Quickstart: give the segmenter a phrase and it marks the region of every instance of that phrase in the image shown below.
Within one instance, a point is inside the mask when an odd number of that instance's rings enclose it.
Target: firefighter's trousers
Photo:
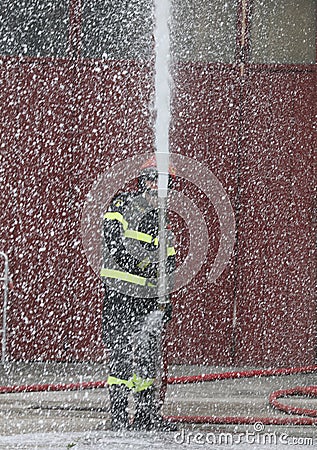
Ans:
[[[140,416],[158,413],[159,405],[155,398],[154,380],[158,378],[161,366],[161,342],[163,325],[162,324],[162,312],[156,309],[156,301],[152,299],[139,299],[127,296],[115,291],[106,290],[103,320],[105,341],[109,350],[109,379],[114,383],[109,387],[113,428],[119,429],[127,426],[128,419],[127,410],[129,393],[133,392],[136,400],[136,412]]]

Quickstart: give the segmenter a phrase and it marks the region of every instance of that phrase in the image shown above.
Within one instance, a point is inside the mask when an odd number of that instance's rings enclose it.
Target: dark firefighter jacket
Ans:
[[[159,261],[158,222],[158,211],[147,202],[145,195],[139,192],[133,193],[123,193],[115,197],[104,217],[104,266],[100,272],[108,290],[115,291],[134,298],[136,302],[142,299],[152,303],[157,301],[157,292]],[[175,250],[173,244],[173,234],[168,230],[166,234],[167,238],[166,258],[166,273],[171,274],[175,268]],[[167,286],[170,286],[171,280],[167,275]]]

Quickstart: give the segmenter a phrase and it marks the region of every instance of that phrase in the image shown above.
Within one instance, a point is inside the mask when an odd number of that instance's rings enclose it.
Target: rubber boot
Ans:
[[[132,427],[134,430],[143,431],[177,431],[176,425],[168,421],[163,419],[159,411],[159,404],[155,394],[155,389],[152,385],[151,387],[145,390],[135,394],[136,406],[134,419]]]
[[[111,429],[114,431],[118,431],[130,428],[129,427],[128,406],[128,390],[125,386],[119,385],[114,385],[109,387],[110,404],[111,416]]]

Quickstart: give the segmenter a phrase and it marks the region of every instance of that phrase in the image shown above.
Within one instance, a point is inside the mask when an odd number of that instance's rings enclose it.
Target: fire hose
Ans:
[[[313,425],[317,424],[317,409],[310,409],[288,406],[278,401],[278,398],[293,396],[304,396],[313,398],[317,398],[317,386],[308,386],[306,387],[299,387],[272,392],[269,397],[269,402],[271,406],[288,414],[296,414],[303,417],[256,417],[226,416],[222,417],[216,416],[168,416],[166,418],[174,422],[188,423],[231,424],[250,424],[261,423],[264,425]],[[221,380],[250,378],[255,377],[267,377],[291,375],[317,372],[317,366],[307,366],[305,367],[269,369],[260,369],[244,371],[236,371],[190,376],[172,377],[167,380],[167,384],[182,384],[206,382],[211,382]]]
[[[166,416],[165,418],[173,422],[204,424],[202,423],[217,424],[250,424],[261,423],[264,425],[317,425],[317,409],[311,409],[288,406],[278,401],[281,398],[295,396],[303,396],[313,398],[317,398],[317,386],[308,386],[304,387],[297,387],[290,389],[279,390],[271,393],[269,400],[271,406],[290,415],[298,415],[301,417],[256,417],[226,416],[222,417],[216,416]],[[234,371],[219,373],[215,373],[192,376],[167,377],[163,382],[166,385],[212,382],[231,379],[239,379],[257,377],[265,377],[282,376],[317,372],[317,366],[305,366],[305,367],[270,369],[261,369],[242,371]],[[107,386],[107,381],[90,381],[74,383],[17,385],[9,386],[0,386],[0,394],[19,393],[43,392],[72,391],[103,388]]]

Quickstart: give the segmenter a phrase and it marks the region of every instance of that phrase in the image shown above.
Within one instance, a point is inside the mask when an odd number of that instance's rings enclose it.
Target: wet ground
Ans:
[[[120,449],[175,449],[188,448],[192,450],[200,448],[227,449],[285,449],[290,448],[312,449],[317,447],[317,425],[262,425],[260,421],[257,425],[202,425],[180,424],[178,433],[114,433],[110,431],[109,399],[106,388],[68,392],[48,392],[0,394],[0,449],[70,449],[101,448],[113,450]],[[316,374],[302,374],[289,376],[228,380],[186,385],[168,385],[163,412],[167,415],[201,415],[259,417],[288,417],[288,415],[271,407],[268,402],[269,395],[272,391],[299,386],[317,385]],[[0,385],[5,386],[56,383],[70,383],[105,380],[107,376],[106,368],[103,364],[27,363],[16,362],[0,367]],[[176,366],[169,369],[169,375],[198,375],[202,373],[221,372],[234,369],[191,366]],[[284,399],[285,403],[312,409],[317,409],[317,399],[297,398]],[[131,414],[134,407],[131,403]]]

